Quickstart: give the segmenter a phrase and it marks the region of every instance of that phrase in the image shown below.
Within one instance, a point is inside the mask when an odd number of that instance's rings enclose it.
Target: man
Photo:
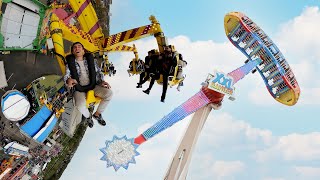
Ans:
[[[106,108],[112,97],[111,87],[108,83],[104,81],[104,76],[93,57],[93,55],[89,53],[85,53],[85,50],[83,46],[80,42],[75,42],[71,47],[72,54],[66,57],[67,62],[66,69],[66,75],[64,76],[64,80],[68,87],[75,87],[74,100],[75,98],[75,104],[78,109],[86,119],[90,128],[92,128],[94,124],[92,118],[88,109],[86,106],[86,92],[90,90],[94,90],[95,96],[100,97],[101,101],[98,107],[96,112],[92,116],[97,120],[100,125],[105,126],[106,124],[105,120],[102,118],[101,114]]]
[[[164,53],[160,54],[157,65],[159,70],[159,73],[163,75],[163,88],[161,98],[161,102],[165,102],[166,93],[168,85],[168,77],[169,75],[173,75],[174,71],[175,66],[176,68],[177,62],[177,58],[174,52],[172,52],[172,48],[170,44],[169,46],[164,46]],[[160,78],[157,76],[153,76],[155,77],[152,77],[149,87],[149,88],[143,91],[144,93],[149,94],[151,89],[153,85],[155,80]]]
[[[150,75],[151,73],[153,74],[157,73],[155,72],[156,68],[156,57],[157,59],[156,51],[154,50],[150,50],[149,52],[148,50],[148,54],[145,58],[144,68],[146,70],[140,74],[140,78],[138,83],[137,84],[136,88],[142,88],[142,85],[147,81],[150,79]]]
[[[187,66],[187,61],[184,60],[182,54],[179,53],[179,57],[178,70],[176,78],[179,79],[177,80],[184,79],[186,77],[184,73],[183,75],[183,68]],[[180,87],[183,86],[183,81],[179,82],[179,83],[177,87],[177,90],[180,91]]]

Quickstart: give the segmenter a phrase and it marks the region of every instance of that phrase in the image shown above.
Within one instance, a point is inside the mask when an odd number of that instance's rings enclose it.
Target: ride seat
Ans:
[[[95,96],[94,94],[94,90],[89,90],[86,95],[86,107],[90,108],[90,107],[95,105],[99,103],[101,100],[101,98]]]

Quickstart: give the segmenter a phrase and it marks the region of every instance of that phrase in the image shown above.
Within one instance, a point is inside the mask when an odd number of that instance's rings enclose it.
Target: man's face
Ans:
[[[171,52],[171,48],[167,46],[165,48],[164,46],[164,51]]]
[[[77,57],[83,56],[85,54],[83,46],[80,44],[75,44],[72,49],[72,53]]]

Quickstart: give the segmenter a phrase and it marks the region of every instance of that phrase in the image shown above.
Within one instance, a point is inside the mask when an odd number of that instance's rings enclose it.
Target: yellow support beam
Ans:
[[[152,26],[152,31],[155,38],[156,38],[160,54],[161,53],[163,52],[163,46],[167,46],[168,44],[167,45],[167,40],[162,30],[159,22],[158,21],[155,17],[156,16],[151,15],[149,18],[150,22],[151,20]]]
[[[147,25],[145,26],[144,26],[132,29],[115,34],[110,36],[103,40],[105,42],[101,42],[105,45],[103,47],[108,51],[109,51],[117,47],[130,42],[143,38],[149,36],[153,34],[152,27],[152,25]]]
[[[85,48],[87,50],[91,52],[94,52],[99,51],[99,47],[96,45],[95,44],[93,39],[86,33],[80,30],[79,30],[74,26],[66,26],[61,20],[60,22],[60,26],[62,29],[63,34],[63,38],[69,41],[74,42],[80,42]]]
[[[123,45],[118,46],[113,48],[108,51],[109,52],[133,52],[135,56],[135,60],[136,59],[140,58],[138,57],[138,53],[136,48],[134,44],[133,44],[132,48],[131,46]]]
[[[69,3],[74,13],[76,13],[77,18],[80,24],[83,31],[91,35],[93,39],[99,39],[104,37],[104,34],[102,33],[102,29],[99,25],[98,22],[98,18],[94,9],[90,1],[91,0],[69,0]]]
[[[50,33],[53,41],[55,52],[61,56],[59,56],[57,55],[56,57],[61,70],[63,75],[64,75],[66,70],[65,69],[64,59],[61,57],[65,57],[64,47],[62,35],[62,30],[60,26],[59,19],[55,14],[52,14],[51,18],[50,29]]]
[[[164,34],[161,29],[160,24],[155,17],[156,16],[150,16],[149,20],[150,20],[152,24],[147,25],[139,27],[125,31],[112,35],[106,38],[101,42],[106,50],[109,51],[117,47],[130,42],[149,36],[154,35],[155,39],[156,38],[160,53],[161,52],[163,52],[163,46],[168,44],[167,43]]]

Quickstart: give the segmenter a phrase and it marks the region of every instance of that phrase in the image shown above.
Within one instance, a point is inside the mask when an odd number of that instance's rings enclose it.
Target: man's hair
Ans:
[[[85,49],[82,43],[78,42],[74,42],[71,46],[71,54],[73,52],[73,48],[76,44],[80,44],[84,50],[85,52]]]
[[[163,48],[170,48],[173,53],[174,51],[174,46],[172,45],[164,45]]]
[[[155,54],[156,53],[155,49],[154,49],[150,50],[150,52],[151,54]]]
[[[183,57],[181,53],[179,53],[179,59],[182,60],[183,60]]]

